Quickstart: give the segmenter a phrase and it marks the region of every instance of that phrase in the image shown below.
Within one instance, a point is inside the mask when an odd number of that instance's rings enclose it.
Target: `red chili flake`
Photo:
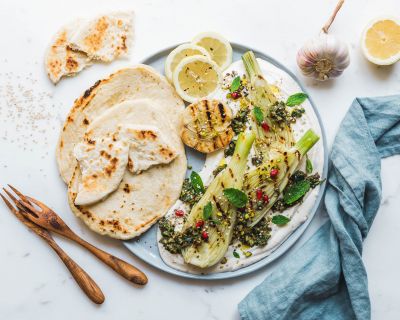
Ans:
[[[263,197],[263,201],[266,203],[269,203],[269,198],[267,194],[266,193]]]
[[[270,131],[270,127],[269,126],[266,122],[262,122],[261,127],[262,125],[262,127],[265,132],[269,132]]]
[[[270,177],[272,178],[276,178],[279,173],[279,170],[277,169],[272,169],[270,172]]]
[[[198,220],[195,225],[195,226],[198,230],[200,228],[204,225],[204,221],[202,220]]]
[[[201,234],[202,238],[205,240],[209,239],[207,238],[209,237],[207,232],[205,231],[204,230]]]
[[[235,91],[231,93],[232,100],[233,99],[235,100],[241,97],[241,94],[239,92]]]
[[[257,200],[261,200],[263,196],[263,193],[261,189],[257,189],[256,192],[256,196]]]
[[[179,217],[185,216],[184,215],[184,211],[182,210],[177,209],[179,210],[175,210],[175,215]]]

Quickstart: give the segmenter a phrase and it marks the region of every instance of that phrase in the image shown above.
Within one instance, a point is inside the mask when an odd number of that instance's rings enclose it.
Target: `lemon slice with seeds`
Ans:
[[[380,18],[370,23],[365,30],[362,37],[362,49],[366,58],[373,63],[379,65],[389,65],[394,63],[400,59],[400,22],[394,18]]]
[[[193,56],[182,59],[173,72],[173,83],[177,92],[181,97],[184,100],[191,103],[195,102],[202,98],[212,95],[218,88],[221,81],[221,73],[217,64],[211,60],[204,56],[198,55]]]
[[[207,50],[202,47],[190,43],[186,43],[179,46],[172,51],[171,51],[166,60],[165,65],[165,74],[168,80],[171,82],[174,80],[172,79],[174,70],[181,60],[187,57],[197,55],[202,55],[210,59],[211,58]]]
[[[232,48],[229,42],[225,38],[218,34],[213,32],[206,32],[198,35],[193,39],[192,43],[202,47],[206,49],[210,55],[212,60],[219,66],[221,70],[226,69],[232,62]]]

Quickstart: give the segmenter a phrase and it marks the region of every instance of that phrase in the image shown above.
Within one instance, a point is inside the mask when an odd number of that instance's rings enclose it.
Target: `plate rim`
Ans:
[[[151,260],[134,252],[130,246],[132,241],[136,241],[138,238],[131,239],[126,241],[122,241],[123,244],[132,254],[156,269],[181,278],[210,281],[213,280],[221,280],[235,278],[257,271],[275,261],[287,252],[300,238],[309,226],[321,204],[326,189],[326,180],[328,172],[328,163],[329,155],[325,128],[318,110],[313,100],[304,86],[294,73],[280,62],[271,56],[257,49],[234,42],[230,42],[233,50],[244,51],[252,50],[258,58],[265,59],[288,74],[291,78],[295,80],[303,92],[308,94],[308,98],[316,116],[321,130],[324,153],[324,159],[323,170],[321,176],[325,181],[320,187],[318,195],[306,221],[302,224],[293,232],[269,255],[254,263],[242,268],[232,271],[227,271],[219,273],[203,274],[194,274],[174,269],[166,264],[160,256],[161,260],[165,268],[156,264]],[[139,63],[151,66],[150,63],[167,55],[172,50],[183,43],[169,46],[154,53],[141,60]],[[286,246],[283,250],[279,250],[282,246]],[[158,225],[156,223],[151,229]]]

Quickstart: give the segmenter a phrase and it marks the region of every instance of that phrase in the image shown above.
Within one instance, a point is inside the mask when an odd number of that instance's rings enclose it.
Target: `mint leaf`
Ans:
[[[240,87],[241,82],[240,77],[241,76],[238,76],[234,78],[231,84],[230,88],[230,92],[232,92],[237,91]]]
[[[213,203],[209,202],[203,207],[203,216],[204,220],[206,220],[210,219],[212,212],[212,204]]]
[[[246,204],[248,200],[248,198],[246,194],[242,191],[234,188],[228,188],[223,190],[224,195],[232,205],[238,208],[243,208]]]
[[[283,200],[285,204],[290,205],[292,204],[301,198],[310,190],[311,186],[311,185],[310,181],[306,180],[302,180],[295,182],[284,190],[283,195]]]
[[[192,186],[194,189],[196,193],[204,193],[205,190],[204,187],[202,180],[200,176],[197,172],[193,171],[192,172],[190,176],[190,179]]]
[[[311,174],[313,170],[313,165],[310,159],[307,156],[306,161],[306,172],[307,174]]]
[[[262,111],[261,108],[256,106],[255,108],[254,106],[253,113],[255,118],[258,124],[261,124],[264,119],[264,116]]]
[[[237,251],[233,251],[233,256],[238,259],[240,258],[240,256],[238,252]]]
[[[272,217],[272,223],[276,224],[277,225],[283,225],[287,224],[290,220],[291,219],[283,215],[276,215]]]
[[[286,100],[286,105],[290,107],[299,105],[305,101],[308,97],[308,95],[304,93],[300,92],[301,93],[296,93],[288,97],[287,102]]]

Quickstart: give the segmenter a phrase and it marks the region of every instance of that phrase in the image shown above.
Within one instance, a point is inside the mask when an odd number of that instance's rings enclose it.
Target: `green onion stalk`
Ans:
[[[206,223],[208,237],[207,241],[203,241],[200,245],[187,247],[182,252],[183,257],[185,262],[199,267],[204,268],[212,266],[219,262],[224,256],[232,239],[233,229],[236,222],[236,208],[232,206],[224,196],[224,189],[231,188],[242,189],[248,156],[255,138],[254,132],[250,131],[239,134],[234,153],[229,164],[211,183],[202,197],[197,204],[195,204],[190,212],[184,225],[183,230],[195,225],[199,220],[203,220],[204,207],[211,203],[212,207],[211,216],[209,220],[213,223]]]
[[[290,177],[296,170],[302,158],[315,144],[319,140],[319,136],[315,134],[314,130],[309,129],[293,147],[286,150],[288,151],[278,150],[271,150],[271,156],[269,160],[246,174],[243,188],[249,199],[256,199],[256,194],[257,190],[262,190],[263,194],[267,195],[269,202],[259,210],[256,208],[249,207],[250,212],[255,213],[250,215],[248,225],[251,227],[255,225],[269,212],[271,208],[285,188],[288,183]],[[271,175],[272,170],[278,173],[274,176]]]

